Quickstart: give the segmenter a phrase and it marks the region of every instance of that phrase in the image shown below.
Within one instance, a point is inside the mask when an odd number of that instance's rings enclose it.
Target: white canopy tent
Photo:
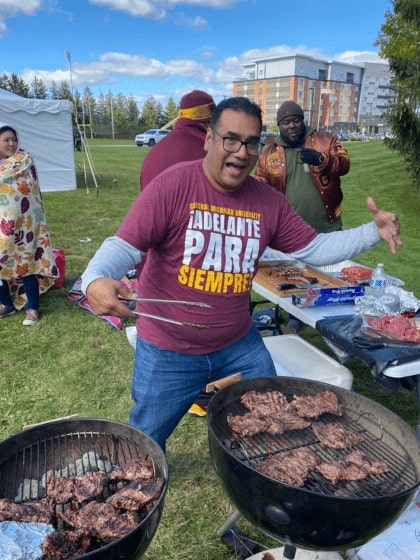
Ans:
[[[74,190],[77,186],[76,181],[72,117],[73,107],[71,101],[63,100],[27,99],[0,89],[0,122],[6,123],[15,128],[19,135],[21,147],[33,155],[39,178],[41,192]]]

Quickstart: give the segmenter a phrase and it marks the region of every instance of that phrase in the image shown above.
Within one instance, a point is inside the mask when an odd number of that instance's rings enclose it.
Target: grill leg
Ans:
[[[284,547],[283,554],[283,558],[287,559],[288,560],[292,560],[295,558],[296,552],[296,547],[292,545],[288,544],[285,544]]]
[[[217,531],[217,536],[222,537],[226,532],[234,527],[241,517],[241,514],[237,511],[235,511],[227,520]]]

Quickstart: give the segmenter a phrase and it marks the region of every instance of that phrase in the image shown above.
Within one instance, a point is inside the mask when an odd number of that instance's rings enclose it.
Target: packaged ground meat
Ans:
[[[359,265],[354,265],[345,267],[340,270],[340,277],[354,281],[366,280],[370,279],[373,271],[370,268]]]

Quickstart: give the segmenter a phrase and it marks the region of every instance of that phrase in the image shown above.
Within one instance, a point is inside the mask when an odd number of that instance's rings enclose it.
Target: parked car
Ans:
[[[135,140],[136,145],[139,146],[147,145],[151,147],[155,145],[159,141],[170,133],[170,130],[153,129],[149,129],[143,133],[136,135]]]
[[[260,137],[260,141],[261,143],[266,145],[275,142],[276,138],[277,138],[278,134],[274,133],[262,133]]]
[[[74,147],[77,151],[81,151],[82,149],[82,145],[81,134],[78,128],[74,126],[73,127],[73,133]]]

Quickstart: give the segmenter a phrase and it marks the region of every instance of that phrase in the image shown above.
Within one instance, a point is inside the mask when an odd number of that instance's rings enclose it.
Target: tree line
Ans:
[[[29,84],[14,73],[8,75],[4,73],[0,78],[0,88],[25,98],[61,100],[68,100],[74,105],[73,124],[83,131],[87,137],[105,137],[127,139],[133,139],[136,134],[151,128],[161,128],[174,120],[178,113],[178,106],[171,96],[165,107],[151,95],[145,102],[141,112],[132,96],[125,96],[120,93],[114,96],[111,91],[106,94],[100,94],[98,98],[94,97],[89,87],[84,88],[82,95],[77,89],[73,93],[66,80],[58,84],[53,82],[51,87],[47,88],[44,82],[37,77]]]

